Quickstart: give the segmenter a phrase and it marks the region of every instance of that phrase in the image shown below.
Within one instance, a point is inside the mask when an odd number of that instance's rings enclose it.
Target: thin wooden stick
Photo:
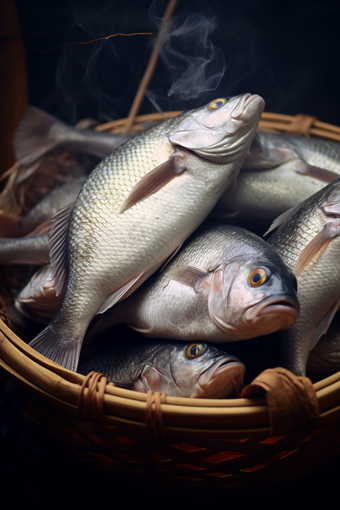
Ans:
[[[159,50],[162,43],[161,37],[159,38],[156,43],[153,50],[147,67],[140,84],[131,108],[129,113],[126,125],[124,132],[126,135],[130,130],[132,125],[135,117],[138,112],[145,93],[145,89],[146,89],[151,79],[155,69],[159,56]],[[164,14],[159,31],[159,35],[160,34],[169,20],[179,0],[170,0],[170,1]]]

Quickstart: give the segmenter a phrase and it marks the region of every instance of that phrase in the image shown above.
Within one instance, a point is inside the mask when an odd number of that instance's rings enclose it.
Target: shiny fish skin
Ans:
[[[175,256],[161,273],[157,273],[127,299],[106,312],[103,316],[89,332],[87,340],[91,340],[97,333],[115,324],[124,323],[149,337],[170,338],[186,341],[202,340],[217,342],[227,342],[251,338],[289,327],[293,324],[298,315],[298,304],[296,300],[295,278],[286,268],[277,253],[261,238],[243,228],[226,225],[218,225],[211,227],[201,227],[185,244],[179,253]],[[249,283],[249,275],[257,268],[265,269],[269,276],[262,286],[251,287]],[[192,277],[192,268],[202,273]],[[178,276],[178,270],[184,270],[186,274]],[[189,282],[183,283],[187,277]]]
[[[225,398],[239,395],[242,387],[245,368],[238,358],[228,353],[223,349],[203,343],[199,344],[193,344],[193,348],[200,348],[203,352],[196,357],[189,359],[186,353],[192,346],[174,341],[168,342],[140,340],[126,345],[117,345],[108,350],[102,352],[93,359],[81,365],[78,371],[86,376],[92,370],[102,373],[118,386],[146,393],[148,390],[164,392],[169,396],[196,398]]]
[[[280,341],[279,364],[298,375],[305,376],[307,360],[310,350],[327,328],[337,308],[340,297],[340,259],[339,255],[340,245],[340,178],[335,181],[299,205],[273,234],[268,241],[280,254],[290,269],[301,273],[297,275],[298,283],[298,298],[300,305],[300,315],[294,326],[290,330],[280,333]],[[327,239],[323,242],[322,250],[317,253],[317,259],[313,259],[303,268],[302,272],[297,271],[297,263],[304,249],[318,237],[329,230],[333,236],[327,246]]]
[[[55,237],[68,240],[69,275],[65,297],[61,308],[49,326],[29,344],[46,356],[69,369],[76,370],[82,341],[89,323],[96,313],[101,313],[121,299],[126,297],[155,271],[184,241],[199,225],[210,211],[230,181],[235,179],[255,132],[264,104],[263,98],[247,94],[227,101],[221,100],[217,108],[211,109],[211,104],[168,120],[134,137],[96,167],[85,183],[73,209],[70,222],[65,221],[65,211],[55,219]],[[142,178],[156,168],[174,167],[175,173],[169,181],[160,186],[152,182],[153,173],[150,178],[144,178],[144,183],[151,179],[155,192],[121,212],[131,191]],[[51,249],[52,267],[58,267],[60,272],[67,271],[65,264],[59,267],[64,247],[57,245]],[[61,224],[67,234],[66,238],[57,231]]]
[[[228,214],[239,212],[238,217],[259,217],[273,220],[279,215],[291,207],[298,204],[326,186],[327,182],[316,177],[318,174],[317,170],[314,177],[302,172],[309,172],[305,163],[340,175],[340,144],[335,142],[297,136],[260,132],[256,134],[264,147],[287,148],[291,150],[293,159],[285,161],[270,169],[261,169],[261,158],[252,165],[250,160],[247,167],[251,169],[241,169],[235,189],[226,191],[217,203],[213,213]]]

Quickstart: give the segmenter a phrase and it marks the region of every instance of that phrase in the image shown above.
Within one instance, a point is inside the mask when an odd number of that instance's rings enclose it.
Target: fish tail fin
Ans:
[[[45,357],[69,370],[73,371],[77,370],[84,335],[80,334],[76,337],[72,337],[70,331],[66,328],[54,328],[55,319],[53,319],[51,323],[38,335],[28,344]]]
[[[28,166],[32,164],[57,145],[58,141],[59,128],[64,131],[67,126],[62,122],[38,108],[30,106],[27,109],[25,114],[20,123],[13,140],[13,145],[16,158],[19,164],[23,166]]]

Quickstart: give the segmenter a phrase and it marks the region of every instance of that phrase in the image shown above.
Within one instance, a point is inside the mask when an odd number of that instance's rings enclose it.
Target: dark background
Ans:
[[[221,96],[228,96],[245,92],[258,93],[265,98],[267,111],[291,114],[308,113],[326,122],[340,125],[339,80],[339,56],[340,44],[339,25],[340,5],[338,1],[319,1],[271,2],[262,0],[226,1],[209,0],[209,2],[180,0],[176,11],[180,24],[192,13],[199,13],[207,19],[215,16],[217,27],[209,37],[213,44],[223,52],[227,69],[217,89],[187,100],[181,95],[166,96],[174,80],[161,60],[149,88],[161,109],[168,110],[194,107]],[[40,107],[70,123],[89,116],[101,121],[126,117],[150,55],[152,38],[145,36],[112,39],[87,45],[74,45],[53,49],[68,42],[85,41],[119,32],[127,33],[157,31],[157,27],[147,14],[152,2],[144,0],[107,1],[95,0],[71,1],[43,0],[17,0],[18,15],[27,58],[30,103]],[[226,494],[223,499],[214,495],[197,500],[195,493],[181,497],[155,491],[151,483],[144,491],[118,481],[112,476],[86,464],[71,453],[65,452],[41,431],[26,421],[12,393],[6,393],[1,382],[0,420],[1,462],[0,482],[2,502],[23,503],[52,508],[77,505],[87,508],[93,505],[147,505],[167,507],[182,503],[196,505],[200,508],[212,503],[247,506],[255,503],[265,507],[285,508],[289,505],[314,507],[329,504],[337,496],[340,471],[337,460],[327,469],[316,475],[301,479],[289,487],[265,494],[244,494],[236,498]],[[198,31],[194,39],[186,40],[185,47],[197,56],[196,42],[198,37]],[[155,107],[145,98],[140,113],[155,112]],[[157,2],[154,11],[161,17],[167,2]],[[219,60],[208,67],[209,75],[219,71],[221,66]],[[176,40],[173,47],[180,52],[184,47]]]

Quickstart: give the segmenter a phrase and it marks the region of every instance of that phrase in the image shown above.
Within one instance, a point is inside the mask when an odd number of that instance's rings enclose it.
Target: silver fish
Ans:
[[[321,190],[292,210],[279,217],[274,223],[273,228],[278,227],[269,239],[269,243],[278,251],[290,269],[294,271],[298,281],[298,298],[300,305],[300,314],[298,319],[291,329],[281,333],[279,360],[280,366],[287,368],[297,375],[305,376],[307,360],[310,350],[314,348],[322,334],[326,333],[330,323],[339,306],[340,300],[340,259],[339,255],[340,243],[340,177],[338,179]]]
[[[245,94],[228,100],[219,98],[205,106],[170,119],[132,138],[96,167],[85,183],[73,209],[64,210],[56,215],[52,221],[50,253],[52,268],[59,274],[58,295],[67,282],[66,294],[61,308],[50,325],[29,344],[43,354],[66,367],[75,370],[86,329],[95,314],[103,312],[130,294],[148,278],[185,240],[195,230],[208,214],[230,182],[235,180],[255,132],[264,104],[263,99],[256,95]]]
[[[237,218],[246,218],[253,217],[273,220],[283,212],[306,199],[340,176],[340,144],[317,139],[260,132],[256,136],[258,150],[249,150],[241,171],[239,175],[235,189],[226,191],[217,203],[213,213],[218,217],[228,216],[237,214]]]
[[[107,378],[118,386],[146,393],[149,390],[164,392],[169,396],[196,398],[217,398],[238,397],[242,388],[245,367],[238,358],[228,353],[223,349],[204,343],[193,343],[149,341],[138,340],[138,342],[115,346],[110,349],[99,354],[92,360],[80,366],[79,372],[86,375],[92,370],[103,373]]]
[[[0,214],[0,237],[8,238],[25,236],[53,215],[70,203],[74,203],[86,179],[86,176],[82,176],[60,186],[45,197],[23,218],[17,216]]]
[[[219,342],[230,342],[252,338],[291,327],[298,317],[299,307],[296,297],[296,280],[273,249],[261,238],[243,228],[226,225],[202,228],[189,239],[176,257],[170,261],[162,273],[156,274],[126,300],[107,311],[89,332],[87,338],[88,342],[99,332],[115,324],[124,323],[148,337],[169,338],[187,341],[200,340]]]

